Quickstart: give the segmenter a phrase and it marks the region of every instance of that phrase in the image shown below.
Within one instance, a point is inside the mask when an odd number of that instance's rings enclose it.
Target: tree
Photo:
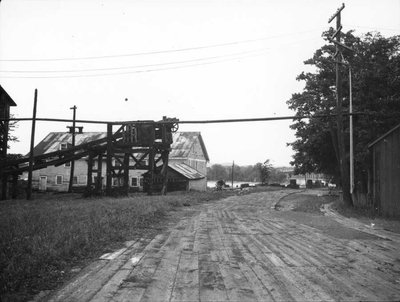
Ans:
[[[259,170],[260,179],[262,184],[266,184],[270,176],[272,168],[272,164],[271,164],[269,159],[268,159],[263,163],[257,163],[256,165],[258,172]]]
[[[344,56],[351,66],[353,87],[353,111],[365,113],[365,115],[357,116],[354,121],[355,163],[355,175],[359,185],[358,190],[365,191],[367,182],[366,175],[370,166],[369,155],[367,145],[372,141],[398,123],[400,112],[400,36],[385,38],[378,33],[369,33],[361,37],[354,36],[352,30],[344,34],[344,43],[353,48],[354,52],[344,51]],[[296,140],[289,144],[295,152],[292,163],[295,167],[295,172],[305,173],[310,172],[320,172],[328,174],[340,180],[340,174],[338,161],[337,132],[336,124],[332,118],[311,118],[306,121],[298,119],[290,126],[296,131]],[[303,63],[313,68],[314,72],[301,73],[296,79],[305,82],[304,90],[300,93],[295,93],[287,103],[290,109],[296,110],[296,116],[309,115],[335,114],[335,74],[333,57],[336,48],[332,45],[325,45],[316,51],[313,57]],[[343,111],[348,112],[349,99],[348,67],[343,66],[341,70],[343,81]],[[344,127],[347,137],[349,132],[347,119],[345,119]],[[329,31],[322,34],[325,38],[333,34],[333,28]],[[349,150],[347,141],[346,149]]]
[[[219,164],[215,164],[213,165],[207,169],[207,177],[212,180],[225,180],[227,179],[229,174],[226,168],[226,167],[223,166]]]
[[[11,133],[18,127],[17,121],[10,121],[8,127],[9,127],[8,138],[8,142],[18,142],[18,138]],[[14,115],[12,114],[10,114],[10,118],[14,118]],[[9,149],[9,146],[8,147]]]

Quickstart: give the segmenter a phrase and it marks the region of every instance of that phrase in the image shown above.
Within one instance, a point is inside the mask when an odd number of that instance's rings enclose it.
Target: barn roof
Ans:
[[[72,143],[72,134],[65,132],[50,132],[40,143],[36,145],[33,151],[34,155],[39,155],[51,152],[60,150],[60,143]],[[106,137],[106,132],[88,132],[84,133],[75,133],[75,145],[78,145],[89,142]]]
[[[204,175],[195,169],[184,163],[180,163],[170,162],[172,163],[168,163],[168,166],[186,178],[190,180],[192,180],[201,179],[205,177]]]
[[[372,143],[368,144],[368,148],[370,148],[377,143],[388,136],[389,135],[395,131],[400,128],[400,124],[396,126],[384,134],[374,141]]]
[[[197,139],[198,139],[202,149],[205,159],[209,162],[209,157],[203,140],[200,132],[177,132],[173,134],[173,142],[171,146],[171,150],[170,155],[171,158],[184,158],[188,157],[190,151]]]
[[[190,151],[197,138],[199,141],[206,160],[209,161],[208,154],[200,132],[177,132],[173,134],[173,143],[171,146],[170,158],[183,158],[188,157]],[[72,143],[72,134],[65,132],[50,132],[34,149],[34,155],[39,155],[60,150],[60,143]],[[75,133],[75,146],[92,141],[106,137],[106,132],[84,132],[84,133]]]
[[[9,106],[16,106],[16,104],[13,100],[4,89],[0,84],[0,101],[3,102],[3,101],[8,103]]]

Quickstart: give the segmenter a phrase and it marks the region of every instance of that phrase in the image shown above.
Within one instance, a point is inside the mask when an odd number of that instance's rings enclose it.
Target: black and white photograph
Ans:
[[[27,301],[39,302],[228,301],[400,301],[400,0],[0,0],[0,302]]]

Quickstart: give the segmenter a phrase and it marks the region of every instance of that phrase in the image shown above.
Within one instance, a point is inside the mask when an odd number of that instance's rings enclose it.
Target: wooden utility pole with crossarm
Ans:
[[[350,188],[349,167],[346,155],[345,143],[344,134],[343,123],[342,100],[342,87],[341,66],[344,64],[343,59],[342,50],[345,49],[351,50],[352,49],[341,43],[341,32],[342,28],[341,21],[341,12],[345,7],[344,3],[333,16],[329,19],[329,23],[336,19],[336,32],[329,38],[330,42],[334,43],[336,47],[336,51],[334,56],[336,68],[336,103],[337,125],[338,150],[339,154],[338,154],[341,178],[341,182],[343,194],[343,200],[346,205],[351,206],[353,205],[352,198],[350,192]]]

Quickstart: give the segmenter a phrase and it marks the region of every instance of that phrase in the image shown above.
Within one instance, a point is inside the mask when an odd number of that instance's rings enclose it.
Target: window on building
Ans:
[[[141,188],[142,186],[143,188],[144,181],[143,177],[141,177],[139,183]]]
[[[60,150],[64,150],[68,149],[68,143],[61,143],[60,146]]]
[[[134,178],[131,178],[131,186],[133,187],[137,187],[138,185],[138,179],[136,177],[132,177]]]
[[[56,178],[56,185],[62,185],[63,181],[63,176],[61,175],[57,175]]]
[[[71,162],[66,162],[64,166],[66,167],[70,167],[71,166]]]
[[[79,177],[75,176],[73,178],[73,183],[74,185],[78,184],[78,178]]]

